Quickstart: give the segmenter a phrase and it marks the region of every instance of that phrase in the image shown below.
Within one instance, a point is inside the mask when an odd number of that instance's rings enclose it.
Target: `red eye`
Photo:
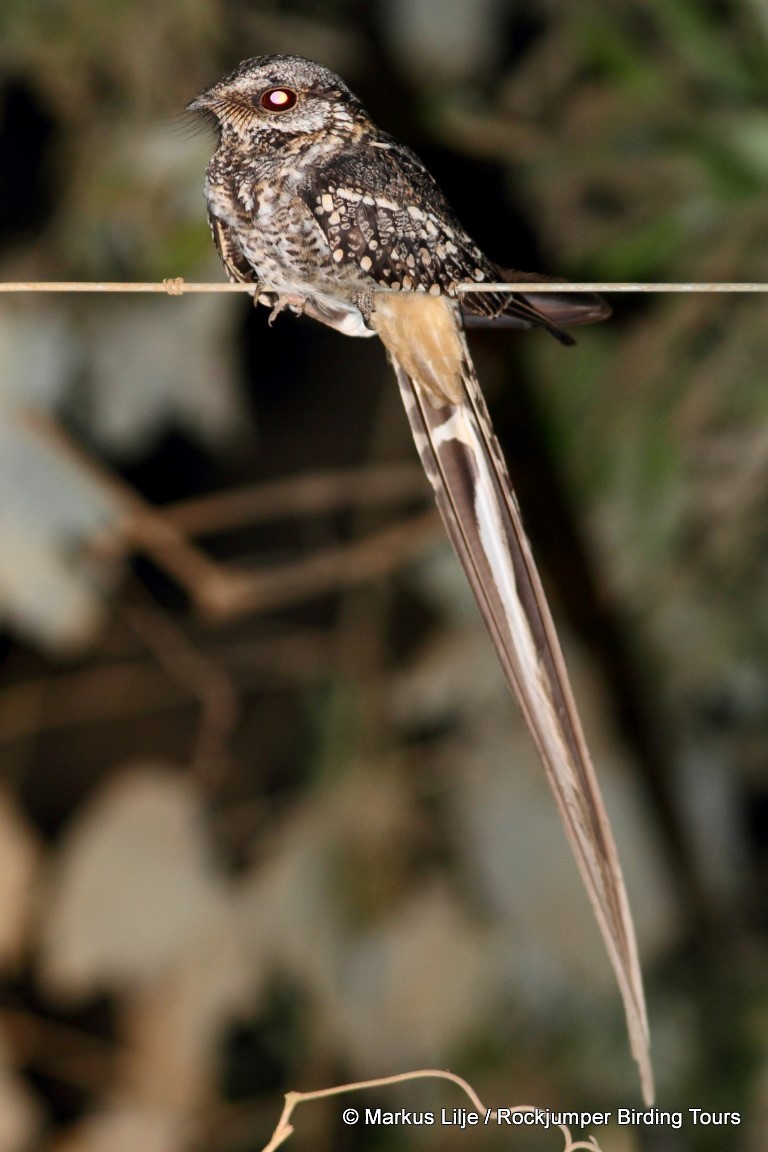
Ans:
[[[297,93],[290,89],[281,87],[276,87],[265,91],[260,98],[260,103],[263,108],[269,111],[278,112],[286,111],[294,106],[297,100]]]

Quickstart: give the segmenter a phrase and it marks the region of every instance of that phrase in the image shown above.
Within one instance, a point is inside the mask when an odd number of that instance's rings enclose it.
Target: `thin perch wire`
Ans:
[[[458,293],[494,292],[520,292],[541,294],[554,293],[649,293],[653,294],[676,293],[710,293],[753,294],[768,293],[768,283],[754,282],[653,283],[645,282],[558,282],[546,281],[463,284],[458,287]],[[0,293],[162,293],[170,295],[182,295],[192,293],[254,293],[256,285],[203,282],[188,282],[181,278],[172,278],[157,282],[85,282],[63,281],[0,282]]]

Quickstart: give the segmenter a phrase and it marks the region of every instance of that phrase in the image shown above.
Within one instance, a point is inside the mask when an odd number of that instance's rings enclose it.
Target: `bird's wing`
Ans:
[[[446,527],[489,630],[508,681],[518,701],[540,755],[570,843],[595,912],[623,999],[633,1054],[639,1066],[644,1096],[649,1105],[653,1097],[648,1025],[634,929],[614,840],[586,745],[557,636],[498,442],[495,437],[458,318],[458,306],[447,299],[378,293],[372,321],[392,359],[416,444]]]
[[[208,218],[213,239],[219,255],[224,265],[229,279],[234,283],[257,283],[257,277],[253,268],[244,254],[236,236],[228,225],[220,218],[209,211]]]
[[[521,273],[507,273],[490,261],[458,222],[434,178],[412,151],[382,132],[377,137],[360,141],[345,153],[343,168],[333,161],[310,170],[296,192],[318,226],[340,271],[352,265],[364,274],[372,287],[456,296],[460,284],[520,280]],[[559,315],[569,324],[605,318],[611,310],[600,297],[585,294],[556,298],[543,293],[535,298],[528,294],[507,292],[462,294],[462,310],[469,319],[481,322],[500,318],[516,327],[542,326],[563,343],[574,343],[560,325]]]
[[[545,317],[560,329],[602,321],[610,317],[612,311],[609,302],[597,293],[560,292],[533,293],[511,293],[513,300],[523,300],[541,316]],[[510,293],[462,293],[460,298],[463,324],[467,327],[531,327],[530,323],[521,320],[514,312],[507,309],[504,303]],[[550,277],[500,268],[498,272],[499,282],[508,284],[552,281]],[[483,297],[490,298],[484,302]]]

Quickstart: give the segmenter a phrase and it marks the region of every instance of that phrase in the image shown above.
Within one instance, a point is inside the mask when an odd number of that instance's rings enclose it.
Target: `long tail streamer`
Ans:
[[[650,1105],[654,1095],[647,1016],[635,935],[616,847],[578,716],[558,638],[517,505],[500,446],[497,442],[460,325],[456,334],[462,345],[461,397],[457,402],[437,401],[432,388],[426,389],[405,369],[382,322],[380,333],[389,349],[416,445],[450,538],[471,585],[509,683],[519,703],[542,760],[569,841],[591,901],[621,991],[633,1055],[639,1068],[644,1099]]]

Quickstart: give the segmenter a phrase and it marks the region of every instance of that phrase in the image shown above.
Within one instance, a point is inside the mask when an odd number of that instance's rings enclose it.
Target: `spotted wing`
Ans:
[[[325,165],[311,171],[298,193],[324,234],[335,262],[341,267],[351,264],[361,270],[374,288],[456,295],[459,284],[497,279],[500,271],[479,249],[455,219],[439,187],[414,153],[383,134],[374,139],[366,139]],[[524,327],[543,326],[564,343],[572,343],[572,338],[519,294],[475,294],[465,306],[481,316],[511,315]]]
[[[440,188],[415,153],[384,133],[363,141],[329,163],[314,170],[298,192],[324,234],[336,264],[353,264],[366,274],[373,287],[456,296],[461,284],[520,280],[522,273],[507,274],[489,260],[458,222]],[[611,309],[597,296],[551,297],[545,293],[534,299],[519,293],[486,293],[462,294],[461,307],[470,324],[499,320],[518,327],[542,326],[563,343],[574,341],[559,324],[583,323],[606,317]]]

